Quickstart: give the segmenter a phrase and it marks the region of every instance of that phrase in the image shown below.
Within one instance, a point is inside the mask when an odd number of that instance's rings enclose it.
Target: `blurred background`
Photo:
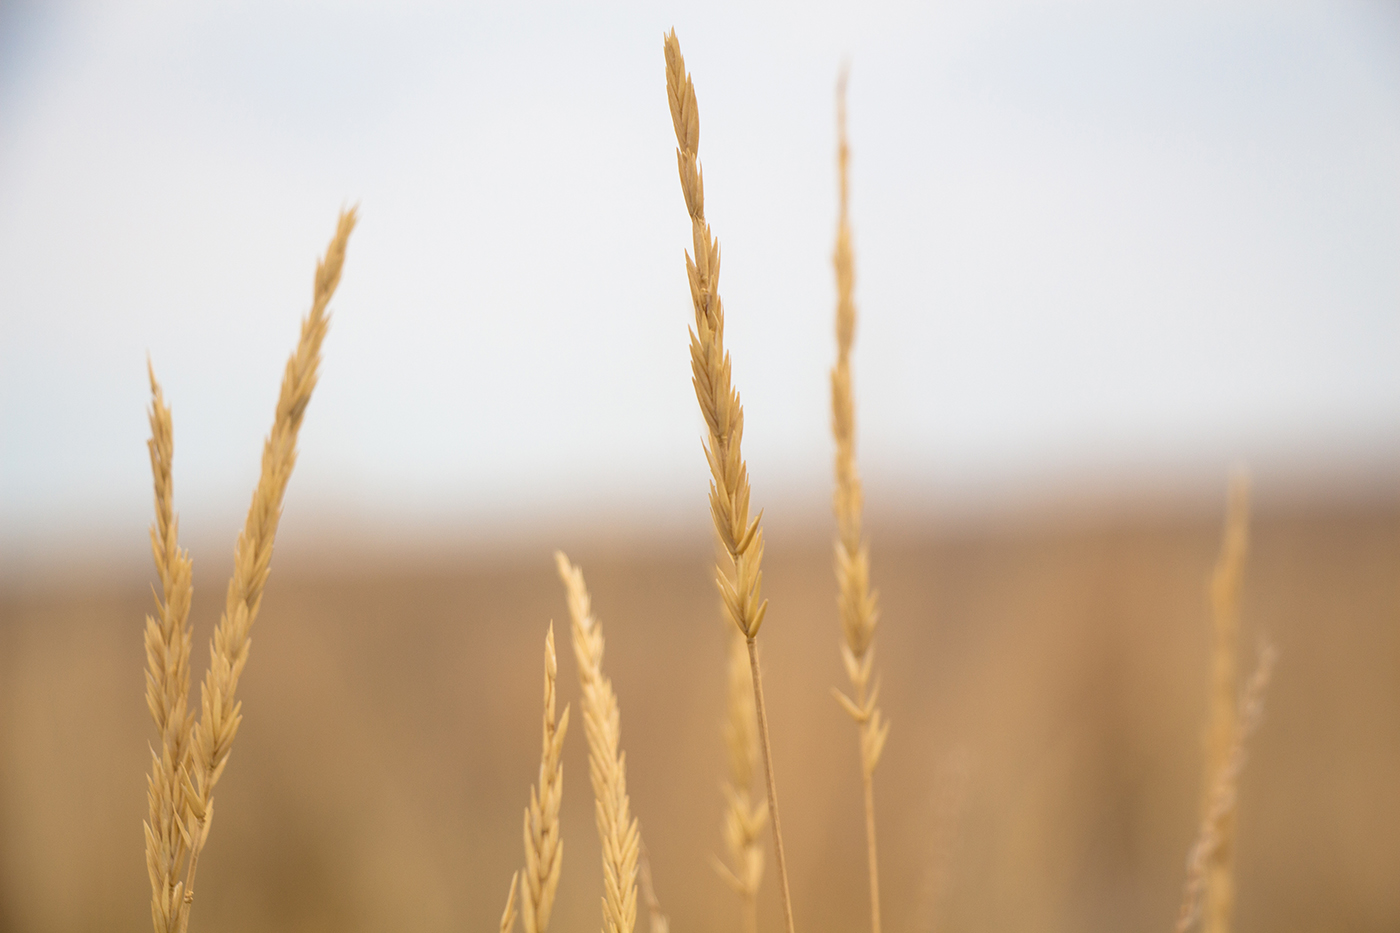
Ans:
[[[704,461],[687,360],[689,226],[677,185],[660,38],[674,25],[698,87],[708,218],[723,246],[727,339],[746,409],[745,451],[768,536],[765,664],[799,926],[860,930],[866,917],[856,739],[827,690],[841,678],[832,574],[827,370],[833,361],[834,78],[847,62],[859,323],[854,369],[874,577],[886,608],[879,638],[891,737],[876,781],[888,932],[1164,929],[1173,922],[1198,809],[1209,626],[1204,601],[1231,465],[1248,464],[1255,486],[1254,548],[1245,578],[1242,658],[1266,635],[1282,654],[1241,792],[1239,930],[1400,930],[1400,245],[1400,11],[1393,3],[1176,3],[786,4],[106,3],[0,3],[0,931],[145,930],[149,903],[140,830],[151,727],[143,703],[141,620],[150,605],[147,355],[174,410],[176,503],[196,571],[194,671],[201,673],[282,370],[339,208],[361,206],[242,694],[246,713],[200,873],[197,929],[343,930],[492,928],[520,859],[519,818],[537,769],[541,638],[568,618],[549,555],[560,546],[584,566],[607,634],[633,793],[661,898],[677,931],[733,928],[739,912],[708,863],[719,842],[725,634],[714,589]],[[566,748],[565,865],[555,929],[596,925],[601,884],[581,726]],[[561,699],[576,700],[573,661],[561,640]],[[766,930],[780,921],[770,872],[762,903]]]

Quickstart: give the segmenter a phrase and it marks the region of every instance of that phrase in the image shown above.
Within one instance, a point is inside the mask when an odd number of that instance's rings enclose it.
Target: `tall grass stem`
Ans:
[[[837,236],[832,259],[837,287],[836,329],[837,359],[831,373],[831,425],[836,449],[834,467],[836,481],[833,503],[838,529],[835,545],[835,566],[838,589],[837,599],[843,638],[841,651],[853,696],[836,691],[836,697],[857,725],[864,808],[872,933],[881,933],[881,912],[873,778],[890,727],[877,705],[878,677],[873,680],[873,640],[879,617],[877,594],[870,588],[868,549],[861,532],[863,494],[856,458],[855,412],[850,361],[857,319],[853,294],[855,273],[849,213],[849,149],[846,125],[846,72],[843,68],[836,87],[839,190]]]
[[[755,641],[768,607],[761,595],[763,543],[760,514],[750,519],[750,482],[742,453],[743,411],[740,398],[732,383],[730,358],[724,344],[724,314],[718,286],[720,267],[720,246],[705,218],[703,177],[698,157],[700,127],[695,90],[674,29],[664,39],[668,101],[677,140],[677,164],[683,196],[691,222],[693,254],[686,252],[686,265],[696,323],[690,335],[692,382],[708,434],[704,449],[711,473],[710,504],[713,524],[731,565],[717,568],[717,583],[728,615],[747,640],[754,677],[753,687],[767,777],[768,801],[787,932],[795,933],[779,820],[771,752],[761,690]]]

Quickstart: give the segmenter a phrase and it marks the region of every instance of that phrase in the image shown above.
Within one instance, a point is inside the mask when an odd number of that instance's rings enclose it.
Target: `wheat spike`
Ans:
[[[249,633],[258,611],[269,570],[285,490],[295,463],[297,436],[317,378],[321,345],[328,326],[327,306],[339,283],[348,240],[357,219],[353,208],[340,214],[336,232],[315,272],[312,308],[302,323],[299,342],[286,366],[272,429],[265,442],[259,478],[245,524],[235,546],[235,569],[228,586],[225,610],[212,639],[210,664],[201,686],[201,714],[193,732],[189,779],[184,783],[184,800],[188,811],[189,859],[176,933],[187,930],[198,861],[212,822],[214,789],[224,770],[242,716],[235,692],[251,646]]]
[[[547,930],[561,871],[563,844],[561,839],[559,814],[562,797],[562,747],[568,725],[569,709],[568,705],[557,722],[555,717],[557,664],[552,622],[545,639],[544,706],[542,752],[538,785],[532,788],[530,803],[524,814],[525,893],[522,903],[522,923],[525,933],[543,933]]]
[[[862,490],[855,454],[855,416],[850,365],[850,355],[856,327],[856,309],[853,297],[854,265],[848,207],[849,150],[846,127],[846,75],[843,71],[837,86],[839,207],[837,235],[833,258],[838,294],[836,314],[837,361],[831,372],[832,428],[836,447],[834,509],[839,527],[835,548],[839,614],[844,638],[841,651],[854,696],[834,691],[843,708],[851,715],[858,728],[865,813],[872,933],[881,933],[879,881],[872,777],[885,744],[889,726],[877,705],[878,677],[872,688],[873,639],[878,619],[877,595],[869,588],[869,553],[861,534]]]
[[[570,563],[562,551],[555,554],[559,575],[565,586],[571,621],[572,642],[578,665],[584,723],[589,752],[590,777],[595,799],[595,820],[601,844],[604,876],[603,918],[602,933],[634,933],[637,909],[637,868],[640,837],[637,821],[631,815],[626,786],[625,754],[620,750],[620,712],[610,679],[602,671],[604,641],[601,626],[591,610],[591,602],[581,570]]]
[[[185,792],[192,735],[192,713],[188,708],[191,635],[188,618],[192,593],[192,562],[187,552],[178,546],[178,520],[173,509],[173,418],[148,360],[152,402],[149,420],[152,434],[148,446],[154,482],[156,520],[150,531],[152,551],[162,590],[156,597],[157,615],[146,617],[145,644],[147,661],[146,701],[160,737],[159,750],[152,749],[152,766],[148,781],[149,816],[145,824],[146,860],[152,888],[152,914],[155,933],[170,933],[177,928],[183,905],[183,874],[188,854],[188,813]]]
[[[768,606],[761,596],[763,541],[760,515],[749,519],[750,485],[742,453],[743,413],[739,396],[732,384],[730,358],[724,347],[724,316],[719,292],[720,248],[704,216],[703,177],[698,159],[699,133],[698,106],[692,79],[688,73],[674,28],[664,39],[668,99],[678,145],[677,162],[684,200],[692,223],[693,256],[687,251],[686,264],[696,323],[689,336],[694,390],[709,433],[704,448],[711,473],[710,500],[712,520],[732,566],[718,568],[717,581],[727,614],[746,638],[761,746],[764,758],[768,808],[773,832],[775,857],[787,933],[795,933],[756,640]]]
[[[1226,766],[1238,729],[1237,698],[1238,694],[1237,651],[1239,624],[1239,596],[1248,548],[1249,518],[1249,476],[1242,468],[1231,475],[1226,519],[1221,548],[1210,586],[1213,633],[1209,722],[1206,730],[1202,788],[1204,813],[1210,809],[1218,777]],[[1203,933],[1229,933],[1234,897],[1233,861],[1234,811],[1222,813],[1207,868]]]
[[[1204,898],[1211,882],[1212,866],[1228,832],[1232,833],[1237,804],[1239,780],[1246,762],[1246,742],[1262,721],[1264,697],[1277,657],[1277,650],[1266,644],[1260,652],[1259,661],[1239,704],[1237,725],[1222,766],[1215,775],[1210,786],[1207,805],[1197,838],[1188,856],[1187,875],[1175,933],[1186,933],[1202,918]]]
[[[728,717],[724,730],[729,762],[729,778],[722,786],[726,802],[722,831],[729,862],[715,860],[716,870],[739,896],[746,933],[757,933],[757,894],[761,883],[764,865],[761,837],[767,822],[767,804],[754,798],[753,785],[758,769],[759,750],[758,731],[745,637],[736,628],[730,627],[727,703]]]
[[[687,268],[695,314],[690,346],[694,389],[709,432],[705,450],[712,475],[710,502],[714,526],[734,566],[733,578],[721,569],[718,582],[728,613],[740,630],[751,640],[759,631],[767,606],[761,598],[761,559],[764,546],[759,516],[749,520],[750,485],[742,452],[743,412],[738,393],[731,384],[731,361],[724,347],[724,316],[718,289],[720,263],[719,246],[704,218],[703,180],[697,158],[699,135],[698,110],[694,89],[673,30],[665,41],[668,91],[679,146],[677,153],[682,189],[693,227],[694,258],[687,252]]]

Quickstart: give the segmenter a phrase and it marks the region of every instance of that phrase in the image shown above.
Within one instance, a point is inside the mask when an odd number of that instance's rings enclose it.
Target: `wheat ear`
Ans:
[[[850,366],[850,354],[856,326],[856,310],[853,298],[854,266],[848,210],[848,174],[849,152],[846,129],[845,72],[838,81],[837,99],[839,202],[837,237],[833,257],[838,293],[836,315],[837,361],[831,372],[832,429],[836,445],[834,509],[839,527],[835,548],[839,611],[844,640],[840,648],[854,697],[833,689],[834,694],[858,726],[865,815],[872,933],[881,933],[880,899],[873,786],[873,775],[885,743],[889,726],[877,705],[879,686],[877,676],[872,687],[873,639],[878,619],[877,594],[870,590],[868,549],[861,536],[862,488],[856,464],[855,443],[855,417]]]
[[[637,870],[640,836],[637,821],[631,815],[626,786],[625,754],[620,750],[620,712],[610,679],[602,671],[604,641],[601,626],[592,613],[591,602],[581,570],[570,563],[562,552],[555,552],[557,568],[565,587],[571,619],[572,642],[578,666],[585,731],[589,750],[590,778],[595,797],[595,820],[601,844],[604,876],[603,933],[634,933],[637,909]]]
[[[150,414],[151,437],[148,446],[153,476],[156,519],[150,533],[154,560],[162,591],[156,598],[156,616],[147,615],[145,630],[147,704],[160,738],[159,749],[152,749],[152,766],[148,781],[149,816],[145,826],[146,861],[152,889],[152,914],[155,933],[173,933],[183,910],[183,875],[189,851],[188,812],[185,792],[192,739],[192,712],[188,708],[191,635],[188,618],[192,593],[192,563],[187,551],[178,546],[178,521],[173,508],[173,431],[171,414],[148,359],[152,404]]]
[[[1205,740],[1204,772],[1202,784],[1203,812],[1209,812],[1219,775],[1226,766],[1239,727],[1236,703],[1238,694],[1237,651],[1239,623],[1239,596],[1248,545],[1249,519],[1249,476],[1242,468],[1231,475],[1225,524],[1220,552],[1210,586],[1213,633],[1209,719]],[[1205,904],[1202,925],[1204,933],[1229,933],[1234,899],[1233,858],[1234,815],[1229,810],[1221,815],[1206,871]]]
[[[251,627],[256,618],[268,574],[284,495],[296,458],[296,441],[318,374],[321,345],[328,327],[327,306],[339,283],[348,240],[357,219],[353,208],[340,214],[336,232],[315,272],[312,308],[302,323],[299,343],[286,365],[272,429],[264,443],[260,475],[244,526],[235,546],[235,569],[228,586],[225,610],[212,639],[210,665],[201,686],[201,716],[194,730],[191,768],[193,780],[186,783],[185,796],[192,818],[189,864],[184,885],[184,906],[177,931],[183,933],[187,928],[198,861],[212,822],[214,789],[224,770],[242,715],[235,691],[249,653]]]
[[[753,793],[753,784],[758,768],[759,750],[758,733],[745,636],[736,628],[730,628],[727,701],[728,715],[724,730],[729,762],[729,778],[721,787],[727,802],[722,830],[729,863],[715,859],[715,868],[740,898],[745,933],[757,933],[757,894],[761,883],[764,865],[761,837],[767,822],[767,802],[756,799]]]
[[[1237,803],[1239,779],[1246,762],[1246,742],[1262,720],[1264,696],[1277,658],[1277,650],[1266,644],[1261,651],[1257,666],[1239,703],[1237,724],[1222,766],[1214,776],[1210,788],[1207,805],[1198,834],[1187,860],[1187,875],[1175,933],[1187,933],[1202,916],[1202,903],[1211,881],[1212,866],[1228,832],[1232,833]]]
[[[563,847],[559,819],[563,779],[561,755],[569,718],[569,706],[555,722],[557,663],[552,623],[546,634],[542,755],[537,788],[532,786],[530,804],[524,814],[525,894],[522,903],[522,923],[525,933],[543,933],[547,930],[561,871]]]
[[[709,432],[704,449],[711,472],[710,505],[714,526],[731,562],[730,572],[720,566],[716,577],[727,612],[747,641],[760,741],[764,757],[768,804],[787,933],[795,933],[756,640],[768,605],[761,597],[763,538],[759,515],[749,520],[750,486],[742,453],[743,413],[739,396],[731,382],[731,360],[724,347],[724,316],[719,292],[720,248],[704,216],[703,178],[698,160],[699,130],[698,106],[692,80],[687,71],[674,28],[664,40],[668,97],[677,143],[677,158],[682,192],[691,221],[694,256],[687,252],[686,263],[696,322],[689,335],[694,389]]]

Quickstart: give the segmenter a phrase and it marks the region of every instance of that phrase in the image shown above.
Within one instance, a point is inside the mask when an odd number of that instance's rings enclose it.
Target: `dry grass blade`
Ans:
[[[256,618],[269,571],[284,494],[295,463],[297,436],[318,375],[321,345],[328,327],[327,307],[340,280],[348,240],[357,219],[353,209],[341,213],[336,232],[315,272],[312,307],[302,324],[299,342],[286,366],[272,429],[265,442],[259,478],[245,524],[235,546],[235,570],[229,582],[225,610],[212,640],[210,665],[201,687],[201,714],[194,731],[190,768],[192,779],[186,781],[184,794],[191,818],[189,830],[189,865],[184,883],[183,906],[177,932],[187,928],[199,855],[206,841],[212,819],[214,790],[226,764],[241,718],[236,688],[248,656],[251,627]]]
[[[858,725],[865,815],[872,933],[881,932],[879,881],[873,789],[873,775],[885,743],[889,727],[877,705],[878,681],[872,688],[873,638],[878,620],[877,595],[869,587],[869,553],[861,534],[862,490],[855,457],[855,418],[850,367],[850,354],[855,335],[856,311],[853,297],[854,267],[848,209],[848,150],[845,96],[846,76],[843,71],[837,87],[839,207],[837,235],[833,258],[838,294],[836,318],[837,361],[831,372],[832,428],[836,446],[834,507],[839,531],[835,547],[839,610],[843,635],[842,654],[854,697],[836,691],[837,699]]]
[[[724,347],[724,316],[718,288],[720,265],[720,247],[705,218],[703,180],[698,158],[699,132],[698,105],[692,80],[686,69],[678,39],[673,29],[664,41],[668,99],[678,145],[677,160],[682,192],[691,221],[694,256],[687,252],[686,263],[696,322],[689,335],[694,389],[708,432],[705,451],[711,473],[710,504],[713,524],[731,562],[730,571],[720,568],[717,581],[728,615],[747,639],[760,740],[764,757],[767,792],[781,896],[788,933],[795,930],[786,868],[756,639],[768,605],[761,597],[763,539],[759,516],[749,519],[750,487],[742,451],[743,413],[738,393],[732,386],[730,358]]]
[[[514,926],[517,914],[517,903],[519,879],[519,871],[513,874],[506,905],[501,916],[499,929],[500,933],[511,933]]]
[[[543,933],[547,930],[562,866],[562,844],[559,815],[562,798],[562,745],[568,728],[569,710],[567,705],[560,720],[555,720],[557,663],[552,623],[545,640],[544,708],[542,752],[538,785],[531,788],[531,800],[524,817],[525,877],[525,895],[522,902],[522,923],[525,933]]]
[[[148,445],[154,483],[156,520],[151,529],[152,551],[162,590],[157,597],[157,616],[147,616],[145,630],[147,704],[160,736],[159,749],[152,749],[152,768],[148,780],[149,815],[145,827],[146,860],[152,888],[152,914],[155,933],[168,933],[177,929],[184,903],[184,871],[189,853],[188,810],[185,793],[192,734],[192,713],[188,708],[191,635],[188,620],[192,591],[192,563],[188,553],[178,546],[178,520],[173,509],[173,430],[171,414],[148,361],[152,400],[150,415],[151,438]]]
[[[1236,701],[1238,695],[1237,650],[1239,626],[1239,596],[1248,548],[1249,518],[1249,476],[1242,468],[1231,476],[1226,520],[1221,549],[1210,586],[1213,633],[1209,719],[1205,739],[1202,810],[1207,813],[1212,805],[1216,782],[1225,767],[1239,728]],[[1234,899],[1233,858],[1234,812],[1222,814],[1207,869],[1203,930],[1207,933],[1229,933]]]
[[[626,786],[625,756],[620,749],[620,713],[611,682],[602,672],[604,641],[601,627],[591,610],[591,602],[581,570],[570,563],[564,553],[556,552],[557,569],[565,586],[571,621],[572,642],[578,665],[585,732],[589,750],[590,777],[595,799],[595,820],[601,844],[604,875],[603,933],[634,933],[637,908],[637,867],[640,839],[637,821],[631,815]]]
[[[729,761],[729,777],[723,788],[726,804],[723,826],[723,835],[728,859],[727,863],[716,859],[715,868],[739,897],[746,933],[757,933],[757,894],[762,880],[764,857],[760,839],[767,822],[767,804],[755,797],[753,785],[759,766],[758,730],[745,637],[732,627],[728,663],[727,718],[724,731]]]
[[[1246,762],[1246,742],[1262,721],[1264,696],[1277,658],[1277,651],[1267,644],[1261,651],[1259,661],[1239,705],[1238,725],[1223,765],[1212,782],[1208,805],[1196,840],[1188,857],[1186,883],[1175,929],[1176,933],[1187,933],[1202,916],[1202,903],[1210,878],[1211,866],[1225,838],[1226,827],[1233,827],[1237,803],[1239,779]]]
[[[669,920],[663,910],[655,891],[650,866],[650,861],[644,844],[642,844],[639,851],[638,877],[641,896],[648,909],[649,921],[649,933],[669,933]]]

